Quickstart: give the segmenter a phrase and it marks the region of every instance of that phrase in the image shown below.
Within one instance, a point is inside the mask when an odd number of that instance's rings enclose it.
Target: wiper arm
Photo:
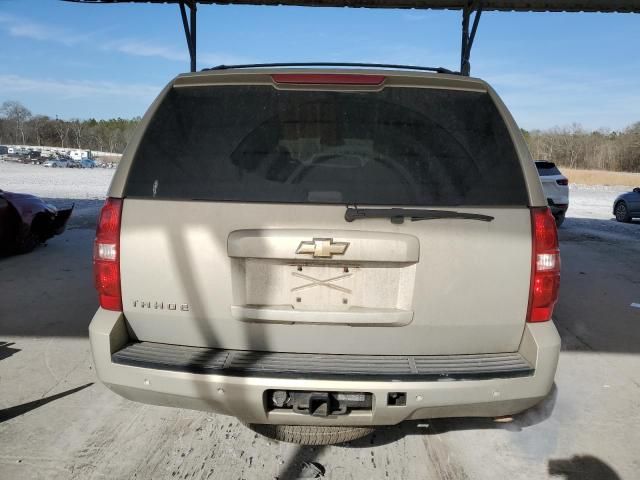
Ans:
[[[347,207],[345,214],[345,219],[348,223],[358,219],[371,218],[390,218],[391,222],[395,224],[403,224],[405,217],[409,217],[412,221],[445,219],[462,219],[489,222],[494,220],[494,216],[445,210],[423,209],[388,208],[389,209],[375,208],[362,208],[354,207]]]

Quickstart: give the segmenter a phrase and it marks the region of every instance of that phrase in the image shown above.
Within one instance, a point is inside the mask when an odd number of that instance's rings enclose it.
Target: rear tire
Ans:
[[[22,225],[22,231],[17,235],[15,253],[20,254],[24,254],[29,253],[35,249],[42,241],[39,234],[37,232],[37,226],[38,218],[36,217],[30,226]]]
[[[16,247],[17,239],[21,226],[21,221],[19,215],[12,206],[9,206],[9,211],[6,220],[2,225],[2,231],[0,237],[0,256],[10,255],[16,253]]]
[[[565,219],[565,213],[559,213],[554,216],[557,228],[561,228],[560,227],[563,223]]]
[[[616,206],[614,211],[616,220],[619,222],[628,223],[632,220],[628,212],[627,205],[623,202],[619,202]]]
[[[255,424],[247,424],[248,428],[266,437],[284,442],[293,443],[304,445],[326,445],[337,444],[355,440],[366,436],[372,433],[376,429],[369,427],[337,426],[311,426],[289,425]]]
[[[16,253],[21,254],[29,253],[42,243],[47,237],[42,236],[47,224],[47,218],[42,214],[38,214],[32,221],[31,225],[26,225],[22,224],[21,229],[16,239]]]

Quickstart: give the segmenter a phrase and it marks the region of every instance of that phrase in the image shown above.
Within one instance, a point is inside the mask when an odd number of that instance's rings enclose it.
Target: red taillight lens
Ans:
[[[384,81],[386,76],[380,75],[354,74],[272,74],[273,82],[287,84],[326,84],[359,85],[381,85]]]
[[[94,245],[94,278],[101,308],[109,310],[122,311],[119,258],[119,244],[122,203],[122,199],[108,198],[101,211],[98,223]]]
[[[563,186],[567,186],[568,184],[568,180],[566,179],[559,179],[555,181],[557,184]]]
[[[550,320],[558,297],[560,278],[560,255],[556,224],[549,208],[531,208],[532,226],[532,268],[529,305],[527,318],[527,322],[542,322]]]

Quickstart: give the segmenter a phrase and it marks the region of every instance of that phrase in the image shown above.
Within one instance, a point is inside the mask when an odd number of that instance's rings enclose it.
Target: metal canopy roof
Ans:
[[[254,5],[325,7],[438,9],[462,10],[462,36],[460,74],[469,76],[470,72],[470,56],[482,11],[556,12],[603,12],[640,13],[640,0],[64,0],[69,2],[101,4],[130,3],[175,4],[179,6],[191,62],[191,71],[196,72],[196,24],[198,4],[210,4],[229,5],[233,4]],[[189,18],[185,9],[189,7]]]
[[[400,8],[429,9],[447,9],[462,10],[468,7],[473,2],[468,0],[199,0],[195,1],[185,0],[185,4],[234,4],[257,5],[282,5],[328,7]],[[516,11],[531,12],[536,11],[565,12],[615,12],[640,13],[640,0],[482,0],[482,7],[483,11]],[[69,0],[84,3],[150,3],[179,4],[181,0]]]

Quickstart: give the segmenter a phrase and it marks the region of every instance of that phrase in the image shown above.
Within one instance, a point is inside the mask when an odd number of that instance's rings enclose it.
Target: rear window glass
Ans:
[[[540,176],[550,176],[561,175],[561,173],[556,166],[555,163],[543,161],[536,162],[537,169]]]
[[[527,193],[519,161],[505,124],[489,96],[483,93],[413,88],[386,88],[379,92],[338,92],[279,90],[269,86],[176,87],[170,91],[151,120],[134,157],[125,190],[127,196],[147,198],[256,202],[356,204],[361,205],[527,205]]]

